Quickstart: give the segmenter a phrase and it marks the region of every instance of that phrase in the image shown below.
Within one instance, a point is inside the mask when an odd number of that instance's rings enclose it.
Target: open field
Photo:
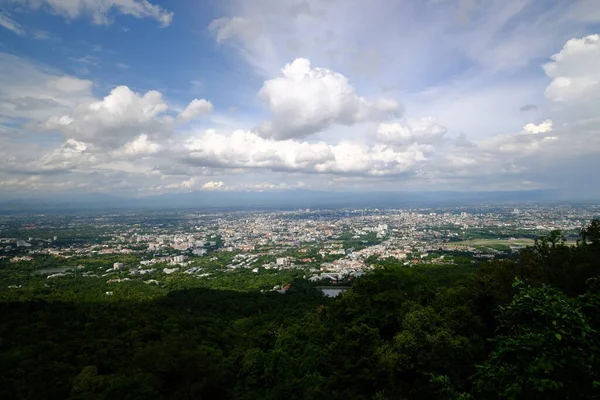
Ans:
[[[458,249],[465,247],[474,247],[503,248],[507,248],[510,246],[520,246],[524,247],[526,246],[533,245],[535,241],[529,238],[517,238],[513,239],[476,239],[453,243],[447,244],[451,247],[454,247]],[[567,241],[566,244],[570,245],[574,245],[576,241]]]
[[[534,244],[534,240],[527,238],[518,238],[514,239],[477,239],[465,241],[456,244],[471,246],[492,246],[496,245],[517,246],[525,246]]]

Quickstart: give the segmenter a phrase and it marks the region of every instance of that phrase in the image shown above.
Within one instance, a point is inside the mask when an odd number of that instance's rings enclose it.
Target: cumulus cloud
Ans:
[[[0,172],[7,172],[11,174],[22,175],[41,175],[46,176],[65,175],[74,171],[84,168],[92,167],[100,163],[106,156],[102,154],[94,153],[91,145],[71,139],[64,142],[57,147],[49,150],[33,145],[29,145],[7,141],[3,142],[0,152]]]
[[[132,141],[125,144],[123,150],[125,154],[133,155],[144,154],[153,154],[158,152],[163,148],[160,144],[149,141],[147,134],[141,134]]]
[[[249,116],[243,106],[235,115],[218,115],[211,119],[220,130],[197,131],[193,126],[178,125],[213,110],[208,100],[195,99],[178,114],[168,106],[159,92],[136,93],[125,86],[116,87],[104,99],[92,96],[93,83],[11,56],[0,54],[0,182],[1,190],[72,189],[94,181],[86,190],[152,191],[221,190],[276,190],[296,187],[289,181],[300,179],[310,183],[308,187],[327,187],[327,182],[334,182],[333,188],[396,188],[411,186],[417,188],[474,188],[549,187],[598,168],[600,143],[600,120],[595,102],[582,102],[595,96],[595,86],[572,85],[565,91],[553,91],[556,78],[595,80],[594,58],[596,42],[593,36],[568,42],[544,67],[550,85],[545,93],[552,102],[550,109],[542,102],[544,81],[538,89],[537,96],[515,96],[511,87],[493,102],[488,99],[495,94],[482,88],[478,96],[465,99],[463,112],[471,119],[474,102],[480,106],[477,110],[498,110],[492,105],[501,103],[516,116],[513,124],[498,124],[503,114],[488,121],[483,114],[479,120],[508,134],[496,135],[456,126],[451,103],[459,101],[459,96],[445,100],[443,115],[431,104],[440,91],[430,90],[416,115],[433,115],[437,118],[398,118],[399,106],[394,100],[361,97],[344,75],[327,68],[314,68],[306,59],[297,59],[284,67],[280,76],[265,81],[259,95],[272,113],[271,117]],[[540,103],[540,112],[547,120],[533,120],[516,110],[514,105]],[[28,131],[33,126],[61,133],[62,139],[44,132]],[[264,118],[270,120],[260,128],[250,129]],[[314,132],[322,132],[317,139],[303,139]],[[18,126],[22,118],[28,125]]]
[[[202,185],[202,189],[213,190],[221,188],[224,186],[224,182],[220,181],[210,181],[208,182],[207,182]]]
[[[553,127],[553,123],[552,120],[548,119],[537,125],[532,123],[527,124],[523,128],[523,133],[528,134],[535,134],[544,133],[552,131]]]
[[[515,157],[530,155],[547,150],[543,147],[548,140],[556,140],[559,138],[555,136],[531,136],[525,137],[521,135],[499,135],[483,143],[483,148],[487,148],[488,150],[508,154]]]
[[[548,77],[552,78],[552,81],[545,91],[547,98],[553,101],[562,102],[580,100],[586,100],[592,98],[600,97],[600,44],[600,35],[596,34],[579,39],[575,38],[567,41],[562,50],[551,57],[553,61],[543,65],[543,69]]]
[[[356,94],[355,89],[344,75],[325,68],[312,68],[309,59],[298,58],[284,67],[281,71],[282,76],[265,81],[258,95],[261,100],[265,101],[273,115],[273,120],[262,125],[260,131],[263,136],[284,139],[306,136],[325,129],[333,124],[352,125],[362,121],[375,120],[399,112],[400,108],[397,102],[391,99],[381,99],[371,102]]]
[[[406,122],[390,122],[380,123],[375,136],[375,140],[384,144],[398,146],[414,143],[425,144],[432,144],[442,141],[447,130],[445,127],[437,123],[432,117]]]
[[[198,183],[198,179],[196,177],[192,177],[186,180],[185,180],[178,184],[171,184],[170,187],[173,188],[183,188],[190,189],[194,188],[197,184]]]
[[[174,183],[166,185],[165,188],[170,189],[178,189],[193,190],[199,188],[202,190],[215,190],[222,189],[225,184],[221,181],[209,181],[201,184],[200,180],[195,176],[194,176],[179,183]]]
[[[66,171],[86,166],[91,166],[99,162],[101,157],[88,150],[91,150],[91,146],[85,143],[72,139],[68,139],[58,148],[44,155],[40,160],[38,167],[39,170],[62,170]]]
[[[255,191],[259,192],[272,191],[276,191],[298,189],[306,187],[306,183],[302,181],[298,181],[294,183],[290,183],[280,182],[278,183],[262,181],[263,182],[245,182],[233,185],[232,186],[228,185],[224,190],[237,191]]]
[[[369,147],[354,142],[344,142],[334,145],[323,143],[311,143],[294,140],[273,140],[260,137],[257,133],[239,130],[229,134],[222,134],[210,129],[202,135],[189,138],[186,143],[184,157],[186,162],[202,166],[233,168],[258,168],[276,171],[296,171],[300,172],[374,176],[398,175],[410,171],[414,166],[423,161],[435,150],[429,145],[412,144],[401,150],[379,144]]]
[[[146,0],[106,0],[100,1],[86,0],[8,0],[6,1],[18,3],[22,6],[27,6],[33,9],[43,8],[69,19],[74,19],[84,15],[88,15],[92,17],[92,22],[96,24],[110,24],[109,14],[114,13],[118,13],[131,16],[138,18],[151,18],[157,21],[164,27],[169,25],[173,18],[173,13],[166,10],[161,6],[153,4]]]
[[[211,113],[214,108],[212,103],[204,99],[193,99],[188,105],[177,117],[178,120],[182,122],[188,122],[196,118],[201,115]]]
[[[141,138],[145,141],[149,139],[157,140],[170,136],[171,132],[171,118],[162,114],[169,108],[163,100],[161,93],[156,91],[149,91],[142,95],[134,92],[124,85],[115,88],[105,97],[101,100],[82,104],[76,107],[70,115],[52,116],[45,123],[43,127],[48,130],[55,130],[63,133],[66,137],[113,148],[124,144],[136,137]]]

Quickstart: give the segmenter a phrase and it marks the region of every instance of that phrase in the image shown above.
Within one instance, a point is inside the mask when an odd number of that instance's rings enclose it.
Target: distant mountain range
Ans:
[[[75,195],[67,197],[63,196],[46,196],[40,197],[28,196],[5,198],[0,198],[0,213],[43,212],[120,210],[151,209],[275,209],[365,207],[374,208],[413,207],[420,206],[449,205],[499,204],[532,202],[541,203],[564,202],[586,202],[599,199],[581,198],[570,198],[556,191],[548,190],[516,191],[461,192],[445,191],[401,192],[383,191],[345,192],[298,190],[287,191],[242,192],[222,191],[203,191],[174,194],[167,194],[138,198],[113,196],[102,194]]]

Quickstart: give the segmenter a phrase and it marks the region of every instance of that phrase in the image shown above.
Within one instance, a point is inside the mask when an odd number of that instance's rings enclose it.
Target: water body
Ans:
[[[336,297],[338,296],[350,288],[351,287],[343,286],[320,286],[316,288],[320,290],[321,290],[324,295],[328,297]]]
[[[77,269],[81,269],[84,267],[80,266],[66,266],[62,267],[53,267],[40,269],[33,272],[33,274],[44,275],[57,273],[61,273],[69,271],[73,271]]]

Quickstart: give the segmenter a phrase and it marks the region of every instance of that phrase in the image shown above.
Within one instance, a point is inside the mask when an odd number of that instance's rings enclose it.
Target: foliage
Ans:
[[[480,367],[476,384],[479,391],[490,397],[498,393],[501,398],[514,399],[522,398],[537,399],[598,398],[594,382],[600,373],[599,351],[597,333],[591,326],[586,315],[581,311],[582,299],[569,297],[557,290],[549,287],[533,288],[528,286],[524,287],[522,281],[516,280],[514,285],[519,287],[519,291],[507,306],[502,307],[497,335],[493,340],[494,348],[489,357]]]

